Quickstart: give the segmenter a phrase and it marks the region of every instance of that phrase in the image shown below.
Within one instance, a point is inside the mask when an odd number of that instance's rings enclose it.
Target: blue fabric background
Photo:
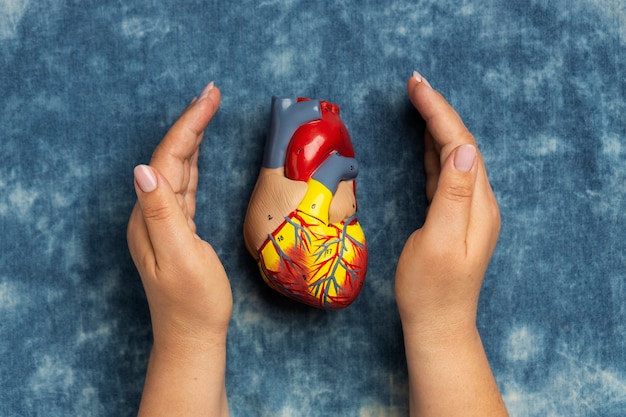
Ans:
[[[502,212],[502,235],[484,283],[478,321],[495,374],[512,416],[626,416],[626,243],[626,98],[626,4],[621,0],[428,0],[308,2],[303,0],[227,1],[0,0],[0,416],[128,416],[136,413],[150,346],[150,322],[143,290],[126,248],[125,225],[135,199],[131,168],[148,161],[153,148],[186,105],[212,79],[223,91],[222,107],[211,124],[201,152],[201,178],[197,221],[201,235],[214,244],[229,274],[235,301],[229,340],[227,383],[233,416],[407,416],[407,381],[400,325],[393,298],[394,266],[407,235],[422,223],[425,205],[420,132],[423,126],[406,98],[405,81],[416,68],[449,99],[478,138]],[[272,95],[316,97],[340,104],[361,168],[358,181],[359,216],[369,242],[370,266],[364,291],[348,310],[327,313],[296,305],[267,289],[244,248],[241,233],[245,210],[260,164]]]

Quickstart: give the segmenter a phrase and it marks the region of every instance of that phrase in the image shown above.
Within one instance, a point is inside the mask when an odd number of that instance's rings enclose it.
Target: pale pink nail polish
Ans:
[[[477,151],[475,146],[468,144],[462,145],[457,149],[454,160],[454,164],[457,169],[462,172],[469,172],[473,166]]]
[[[210,91],[214,88],[214,83],[212,80],[204,89],[201,94],[199,98],[199,100],[201,100],[209,95]]]
[[[137,183],[139,187],[143,192],[148,193],[154,191],[157,187],[157,180],[152,170],[149,166],[145,165],[137,165],[134,170],[134,176]]]
[[[419,72],[415,71],[413,73],[413,78],[418,82],[422,83],[427,86],[431,88],[433,87],[430,84]]]

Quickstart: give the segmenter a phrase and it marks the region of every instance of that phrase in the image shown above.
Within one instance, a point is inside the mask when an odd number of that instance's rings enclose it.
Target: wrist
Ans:
[[[474,320],[447,320],[436,321],[432,320],[427,323],[409,323],[402,321],[403,332],[406,345],[419,351],[432,352],[445,351],[470,344],[480,342],[480,336]]]
[[[205,340],[171,339],[156,339],[153,345],[148,366],[139,415],[143,416],[190,415],[228,415],[228,405],[225,386],[226,360],[226,336],[209,341]]]
[[[179,358],[192,357],[202,357],[206,355],[215,355],[215,352],[226,351],[227,330],[220,331],[202,332],[162,331],[154,330],[153,351],[158,351],[160,355]]]
[[[412,415],[463,415],[506,416],[507,413],[487,359],[478,330],[475,325],[455,328],[448,332],[436,331],[405,331],[405,345],[410,391],[410,407]]]
[[[207,384],[214,386],[215,384],[223,385],[225,376],[226,354],[226,338],[209,342],[203,341],[175,340],[155,340],[150,355],[150,368],[159,369],[159,375],[168,375],[168,378],[185,380],[192,376],[196,382],[203,381]]]

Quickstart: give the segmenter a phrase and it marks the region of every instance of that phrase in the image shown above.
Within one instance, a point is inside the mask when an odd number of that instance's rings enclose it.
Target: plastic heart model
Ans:
[[[367,268],[367,247],[363,231],[356,217],[357,206],[355,192],[355,180],[358,170],[350,137],[340,117],[340,107],[325,101],[274,97],[272,101],[270,129],[265,147],[263,162],[258,179],[250,200],[244,224],[244,237],[248,250],[257,261],[263,278],[270,287],[293,299],[318,308],[331,309],[345,308],[355,300],[363,285]]]

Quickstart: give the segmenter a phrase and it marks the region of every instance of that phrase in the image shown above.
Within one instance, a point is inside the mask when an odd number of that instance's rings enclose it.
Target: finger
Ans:
[[[439,153],[435,146],[432,136],[428,130],[426,130],[424,136],[424,167],[426,179],[426,196],[429,204],[432,202],[437,186],[441,169],[441,165]]]
[[[444,245],[455,244],[465,244],[472,211],[472,206],[478,169],[476,147],[472,145],[461,145],[453,151],[442,167],[437,188],[434,195],[423,229],[425,233],[433,233],[438,237],[430,241],[438,242]]]
[[[495,248],[499,235],[501,222],[498,204],[490,184],[482,160],[479,163],[476,184],[474,192],[472,211],[472,218],[470,222],[468,233],[468,245],[471,245],[484,253],[492,253]]]
[[[434,140],[436,148],[440,151],[440,163],[443,164],[448,158],[452,150],[463,144],[476,144],[475,140],[473,136],[466,127],[457,113],[439,93],[430,87],[427,81],[416,72],[415,75],[408,80],[407,86],[409,98],[414,106],[425,120],[427,128]]]
[[[177,196],[173,191],[166,178],[155,169],[146,165],[138,165],[134,172],[137,197],[142,216],[153,249],[156,264],[167,263],[169,259],[180,259],[188,255],[188,251],[195,240],[193,232],[189,229],[188,220],[177,200]]]
[[[153,250],[145,223],[142,216],[141,209],[138,202],[135,205],[131,214],[127,228],[127,240],[131,257],[136,265],[141,265],[143,268],[139,268],[140,271],[145,268],[155,264]]]
[[[195,217],[196,203],[196,198],[198,183],[199,174],[198,170],[198,166],[199,152],[196,152],[192,157],[190,161],[189,177],[184,197],[188,217],[192,219]]]
[[[181,165],[187,163],[197,151],[202,140],[204,130],[218,109],[221,97],[219,89],[210,83],[205,89],[198,100],[191,104],[170,129],[155,150],[149,165],[160,171],[169,181],[175,192],[181,192],[187,183],[186,170],[180,170]]]

